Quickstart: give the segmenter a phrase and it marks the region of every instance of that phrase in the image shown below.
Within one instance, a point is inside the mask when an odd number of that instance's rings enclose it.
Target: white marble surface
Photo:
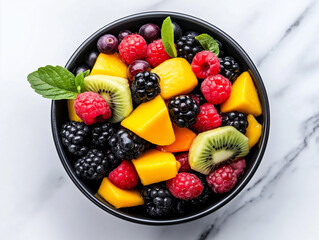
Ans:
[[[228,0],[223,1],[141,0],[130,1],[118,0],[114,2],[102,0],[94,1],[59,0],[53,1],[31,0],[0,0],[0,31],[0,115],[0,147],[1,151],[0,192],[0,240],[34,239],[133,239],[215,239],[260,239],[319,239],[319,194],[318,190],[319,174],[318,148],[319,134],[319,31],[319,2],[308,0],[246,0],[242,1]],[[45,64],[64,65],[75,49],[93,32],[109,22],[126,15],[147,10],[171,10],[192,14],[213,23],[231,35],[248,53],[258,66],[269,94],[271,109],[271,129],[268,147],[261,165],[249,184],[233,201],[215,213],[196,221],[179,225],[159,227],[138,225],[121,220],[104,212],[89,201],[73,184],[62,167],[53,144],[50,126],[50,101],[42,99],[31,90],[26,79],[28,73]]]

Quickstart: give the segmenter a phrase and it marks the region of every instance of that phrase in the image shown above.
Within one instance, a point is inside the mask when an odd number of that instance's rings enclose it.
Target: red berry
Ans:
[[[97,93],[91,92],[85,92],[78,95],[74,102],[74,106],[76,114],[82,119],[85,124],[90,125],[95,124],[93,123],[101,122],[105,121],[111,117],[111,111],[107,103],[103,98],[102,96]]]
[[[133,34],[125,37],[121,42],[118,47],[120,57],[123,62],[129,65],[130,64],[135,60],[144,59],[146,54],[147,48],[147,44],[143,37],[137,34]]]
[[[202,83],[201,86],[201,90],[205,98],[209,103],[216,104],[220,104],[224,102],[230,97],[231,91],[231,83],[228,79],[223,76],[218,74],[219,75],[211,76],[207,77]]]
[[[176,155],[175,157],[177,161],[181,163],[181,168],[180,166],[179,172],[187,172],[191,171],[191,168],[188,161],[188,152],[184,152],[186,153],[181,153]]]
[[[190,173],[186,173],[182,172],[184,173],[178,173],[175,178],[171,179],[166,182],[166,185],[168,189],[174,197],[179,198],[184,200],[188,200],[196,198],[202,193],[204,187],[201,181],[196,175]]]
[[[201,106],[200,107],[200,113],[197,117],[196,123],[191,127],[196,130],[198,133],[201,132],[207,131],[221,126],[222,122],[220,117],[216,109],[213,104],[207,103],[206,103]]]
[[[116,186],[122,189],[128,190],[133,188],[137,186],[138,182],[138,175],[133,165],[130,161],[124,160],[119,166],[110,173],[108,177],[111,182]]]
[[[206,177],[207,182],[209,186],[213,189],[214,192],[219,193],[224,193],[230,191],[235,185],[237,181],[237,176],[232,167],[226,165],[219,168]]]
[[[164,46],[162,42],[162,39],[158,39],[160,40],[156,40],[148,45],[146,55],[146,60],[151,66],[155,67],[167,60],[171,58],[170,57],[165,50]]]
[[[191,66],[193,71],[198,78],[203,79],[204,79],[209,76],[218,74],[220,71],[220,63],[218,57],[213,53],[209,51],[202,51],[198,53],[197,53],[193,59]]]
[[[235,173],[238,176],[236,177],[240,177],[244,172],[245,167],[246,169],[246,162],[244,158],[238,158],[236,162],[231,163],[230,165],[233,169]]]

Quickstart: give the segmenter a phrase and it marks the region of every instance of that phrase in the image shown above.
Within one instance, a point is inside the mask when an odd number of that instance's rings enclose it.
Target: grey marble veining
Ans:
[[[170,239],[197,240],[257,239],[301,239],[314,240],[319,239],[319,193],[317,189],[319,178],[319,99],[318,95],[319,89],[319,2],[311,0],[289,0],[199,1],[168,0],[151,1],[141,0],[131,1],[119,0],[112,4],[108,1],[97,0],[92,2],[74,0],[47,2],[37,0],[23,1],[0,1],[0,70],[1,74],[0,101],[0,134],[1,165],[0,184],[0,239],[118,239]],[[195,221],[179,225],[159,227],[138,225],[121,220],[103,212],[78,191],[65,172],[57,156],[51,135],[50,122],[50,101],[42,99],[31,91],[25,76],[38,67],[46,64],[63,65],[78,46],[93,32],[109,22],[126,15],[148,10],[166,10],[182,12],[197,16],[214,24],[229,34],[245,49],[257,66],[263,78],[269,97],[271,109],[271,130],[268,146],[263,160],[255,175],[241,193],[227,205],[210,215]]]

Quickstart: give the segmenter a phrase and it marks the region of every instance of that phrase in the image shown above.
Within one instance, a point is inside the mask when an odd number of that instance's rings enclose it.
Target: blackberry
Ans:
[[[160,79],[158,75],[154,73],[148,72],[150,71],[144,71],[146,72],[141,72],[136,74],[132,83],[131,88],[131,93],[133,100],[136,104],[140,104],[140,103],[149,101],[155,98],[161,92],[160,85],[159,86]]]
[[[238,63],[233,57],[227,56],[223,58],[218,59],[220,60],[220,67],[221,69],[220,74],[227,78],[232,82],[234,82],[237,78],[239,76],[240,68]]]
[[[169,101],[168,105],[169,113],[171,119],[177,126],[182,127],[189,127],[194,124],[195,124],[197,116],[200,112],[200,108],[196,101],[191,98],[190,96],[186,95],[182,95],[174,97]]]
[[[156,183],[158,184],[153,184],[145,187],[143,190],[143,197],[145,202],[144,206],[147,214],[152,217],[162,217],[172,215],[175,211],[174,206],[175,208],[174,198],[167,188],[166,187],[164,183]]]
[[[61,131],[61,136],[63,145],[65,145],[70,153],[71,153],[77,156],[81,156],[85,154],[88,150],[88,149],[87,145],[90,138],[90,129],[87,125],[82,122],[78,122],[72,121],[67,123],[63,124]]]
[[[74,166],[77,175],[84,180],[97,180],[103,178],[106,174],[108,165],[108,161],[106,157],[100,150],[93,148],[88,151],[86,155],[77,160]]]
[[[150,147],[150,143],[143,139],[127,129],[120,129],[109,139],[109,143],[110,149],[118,159],[125,160],[129,160],[138,158],[144,151]]]
[[[215,39],[216,43],[217,42],[219,49],[219,53],[218,57],[221,58],[224,56],[223,46],[221,42],[219,40]]]
[[[246,128],[248,127],[248,123],[246,115],[240,112],[232,111],[234,112],[229,112],[224,114],[222,117],[222,126],[232,126],[236,128],[239,131],[244,134],[246,133]]]
[[[115,129],[112,127],[111,123],[105,122],[104,123],[100,123],[93,125],[92,130],[92,143],[97,146],[100,147],[106,147],[111,136],[115,133]]]
[[[195,35],[193,35],[189,34],[189,35],[180,37],[176,43],[177,49],[177,56],[180,57],[184,58],[190,63],[191,63],[195,55],[199,52],[203,50],[203,48],[200,44],[198,40],[195,39]]]
[[[194,172],[194,173],[201,181],[204,187],[203,191],[202,192],[197,198],[189,200],[189,203],[195,207],[195,206],[198,207],[202,206],[208,202],[211,198],[214,193],[211,187],[210,188],[206,180],[206,176],[197,172]]]
[[[107,171],[108,173],[112,171],[119,166],[122,162],[122,160],[117,158],[111,151],[111,150],[108,149],[105,154],[108,161],[108,171]]]

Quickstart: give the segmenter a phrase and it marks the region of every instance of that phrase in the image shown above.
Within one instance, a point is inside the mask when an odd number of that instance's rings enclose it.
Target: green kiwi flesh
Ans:
[[[213,170],[219,166],[224,163],[230,162],[237,157],[244,157],[249,153],[249,149],[248,138],[232,126],[226,126],[215,129],[201,133],[195,138],[193,142],[189,151],[189,162],[192,169],[201,173],[207,175]]]
[[[98,93],[105,99],[111,109],[111,117],[108,121],[112,123],[116,123],[121,121],[130,114],[133,109],[130,89],[127,80],[123,78],[105,75],[91,75],[84,78],[84,86],[86,91],[90,91]]]

